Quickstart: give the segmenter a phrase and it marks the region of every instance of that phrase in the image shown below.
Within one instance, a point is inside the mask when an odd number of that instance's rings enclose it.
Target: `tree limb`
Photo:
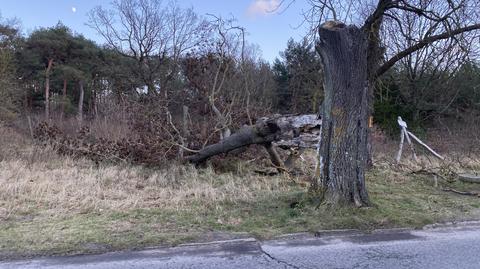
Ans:
[[[383,74],[389,69],[396,63],[400,60],[413,53],[434,42],[439,40],[446,39],[450,38],[454,36],[462,33],[480,29],[480,22],[479,24],[475,24],[440,34],[432,36],[427,37],[421,40],[416,44],[398,53],[391,58],[380,67],[376,70],[375,77],[377,78]]]
[[[380,21],[381,21],[385,11],[391,8],[392,2],[392,0],[380,0],[375,10],[367,19],[364,24],[362,28],[365,31],[370,31],[370,29]]]

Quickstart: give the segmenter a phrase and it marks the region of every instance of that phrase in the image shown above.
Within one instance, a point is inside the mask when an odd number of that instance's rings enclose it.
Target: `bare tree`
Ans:
[[[202,29],[205,25],[204,21],[191,9],[181,9],[172,2],[169,6],[163,7],[161,1],[157,0],[115,0],[112,4],[112,10],[106,10],[99,6],[90,11],[88,25],[97,31],[105,40],[108,46],[125,57],[133,58],[138,65],[132,67],[132,72],[138,76],[145,84],[151,94],[158,93],[159,88],[167,89],[166,85],[176,74],[178,70],[178,61],[181,55],[198,45],[202,40]]]
[[[220,17],[213,15],[209,15],[212,19],[209,23],[209,46],[206,46],[195,55],[192,54],[187,60],[186,74],[193,87],[200,91],[208,103],[216,118],[216,130],[212,133],[219,133],[221,140],[231,135],[233,107],[243,100],[247,100],[246,105],[248,115],[248,106],[249,90],[247,85],[241,90],[236,89],[234,83],[246,85],[247,76],[245,71],[246,55],[245,33],[243,28],[238,26],[234,25],[235,19],[230,19],[226,20]],[[236,75],[240,73],[242,75],[240,81],[236,79]],[[242,91],[246,96],[241,96]]]
[[[409,106],[413,111],[412,120],[415,122],[423,121],[429,119],[432,114],[422,115],[429,111],[435,111],[439,114],[446,110],[452,105],[459,94],[460,88],[452,89],[450,84],[453,80],[458,69],[468,61],[474,50],[474,42],[470,42],[473,38],[474,32],[470,32],[468,37],[462,36],[448,39],[440,40],[430,45],[418,50],[403,58],[397,62],[395,75],[394,79],[399,86],[401,95],[404,100],[409,100]],[[430,31],[435,31],[432,27],[430,20],[416,14],[404,11],[399,11],[404,19],[404,23],[400,25],[389,18],[386,19],[382,39],[386,45],[386,55],[393,55],[398,51],[403,50],[412,45],[423,37]]]
[[[480,29],[479,13],[480,9],[478,0],[449,0],[445,1],[423,0],[377,0],[355,1],[329,0],[309,0],[312,6],[305,15],[307,20],[313,23],[313,32],[319,36],[316,48],[321,57],[325,78],[325,99],[323,109],[323,126],[320,151],[320,176],[316,186],[327,202],[334,204],[352,204],[358,206],[370,204],[365,184],[365,173],[368,151],[368,119],[372,111],[372,94],[375,81],[399,61],[426,47],[431,46],[442,40],[452,40],[456,42],[464,38],[471,41],[473,31]],[[383,33],[389,24],[395,24],[400,29],[404,29],[408,22],[406,14],[413,14],[423,19],[429,26],[425,32],[416,37],[407,31],[399,31],[398,36],[403,38],[405,46],[396,51],[386,51],[389,39],[383,39]]]

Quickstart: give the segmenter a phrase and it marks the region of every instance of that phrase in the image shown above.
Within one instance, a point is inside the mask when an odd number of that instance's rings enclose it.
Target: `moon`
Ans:
[[[76,11],[76,7],[72,7],[71,9],[74,14]]]

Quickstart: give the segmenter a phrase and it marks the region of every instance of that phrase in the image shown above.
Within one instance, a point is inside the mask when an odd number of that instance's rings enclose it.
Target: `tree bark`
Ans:
[[[82,80],[80,80],[79,83],[79,90],[80,92],[78,106],[78,120],[81,124],[83,120],[83,111],[84,93],[84,85]]]
[[[49,59],[48,62],[47,68],[45,74],[45,116],[46,120],[49,120],[50,118],[50,106],[49,102],[50,88],[50,73],[53,63],[53,59]]]
[[[242,128],[237,132],[223,139],[219,143],[207,146],[198,153],[192,156],[187,157],[187,160],[195,164],[199,164],[211,157],[223,153],[227,153],[233,150],[254,144],[264,144],[272,142],[281,131],[280,127],[272,120],[261,121],[252,126],[246,126]]]
[[[336,22],[326,22],[319,27],[320,40],[316,48],[321,56],[325,78],[325,98],[323,107],[322,128],[320,151],[320,178],[317,184],[320,188],[320,192],[327,203],[335,205],[347,205],[364,206],[369,205],[369,199],[365,184],[365,173],[368,156],[368,97],[370,84],[368,78],[368,41],[366,33],[354,26],[349,26]]]
[[[185,158],[196,165],[203,162],[209,158],[216,155],[229,152],[254,144],[259,144],[264,146],[269,154],[273,164],[279,168],[283,169],[284,164],[272,143],[281,148],[290,148],[294,147],[305,148],[314,148],[318,142],[318,135],[321,123],[321,120],[317,118],[317,115],[288,115],[284,116],[280,115],[276,115],[270,118],[260,118],[255,125],[245,126],[230,136],[225,138],[218,143],[205,147],[196,154]]]

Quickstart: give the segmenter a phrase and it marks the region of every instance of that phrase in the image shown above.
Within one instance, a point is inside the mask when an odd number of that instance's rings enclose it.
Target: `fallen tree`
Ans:
[[[49,146],[59,153],[76,157],[85,157],[98,163],[102,161],[132,163],[146,165],[160,165],[169,160],[173,159],[176,151],[170,150],[171,155],[167,156],[168,150],[172,149],[172,145],[186,149],[181,139],[179,144],[167,137],[160,137],[156,134],[135,139],[110,140],[93,136],[88,127],[81,128],[76,135],[70,136],[64,133],[56,126],[43,122],[32,130],[32,137],[44,146]],[[300,153],[294,149],[305,148],[313,148],[317,147],[321,120],[315,115],[275,115],[258,119],[254,125],[241,127],[235,134],[225,138],[218,143],[207,146],[200,150],[188,150],[196,154],[181,159],[196,164],[200,164],[213,156],[224,153],[238,154],[251,145],[256,144],[264,146],[270,157],[274,166],[280,171],[289,166],[282,159],[275,148],[292,149],[290,153],[296,155]],[[167,129],[161,129],[167,132]]]
[[[234,150],[256,144],[264,146],[269,154],[273,164],[278,167],[284,167],[283,162],[276,151],[277,146],[284,149],[295,148],[314,148],[317,146],[321,124],[321,120],[313,113],[308,115],[275,115],[272,117],[265,117],[258,119],[254,125],[243,127],[233,134],[217,143],[207,146],[194,155],[187,157],[187,160],[195,164],[199,164],[204,162],[213,156],[230,152]]]

